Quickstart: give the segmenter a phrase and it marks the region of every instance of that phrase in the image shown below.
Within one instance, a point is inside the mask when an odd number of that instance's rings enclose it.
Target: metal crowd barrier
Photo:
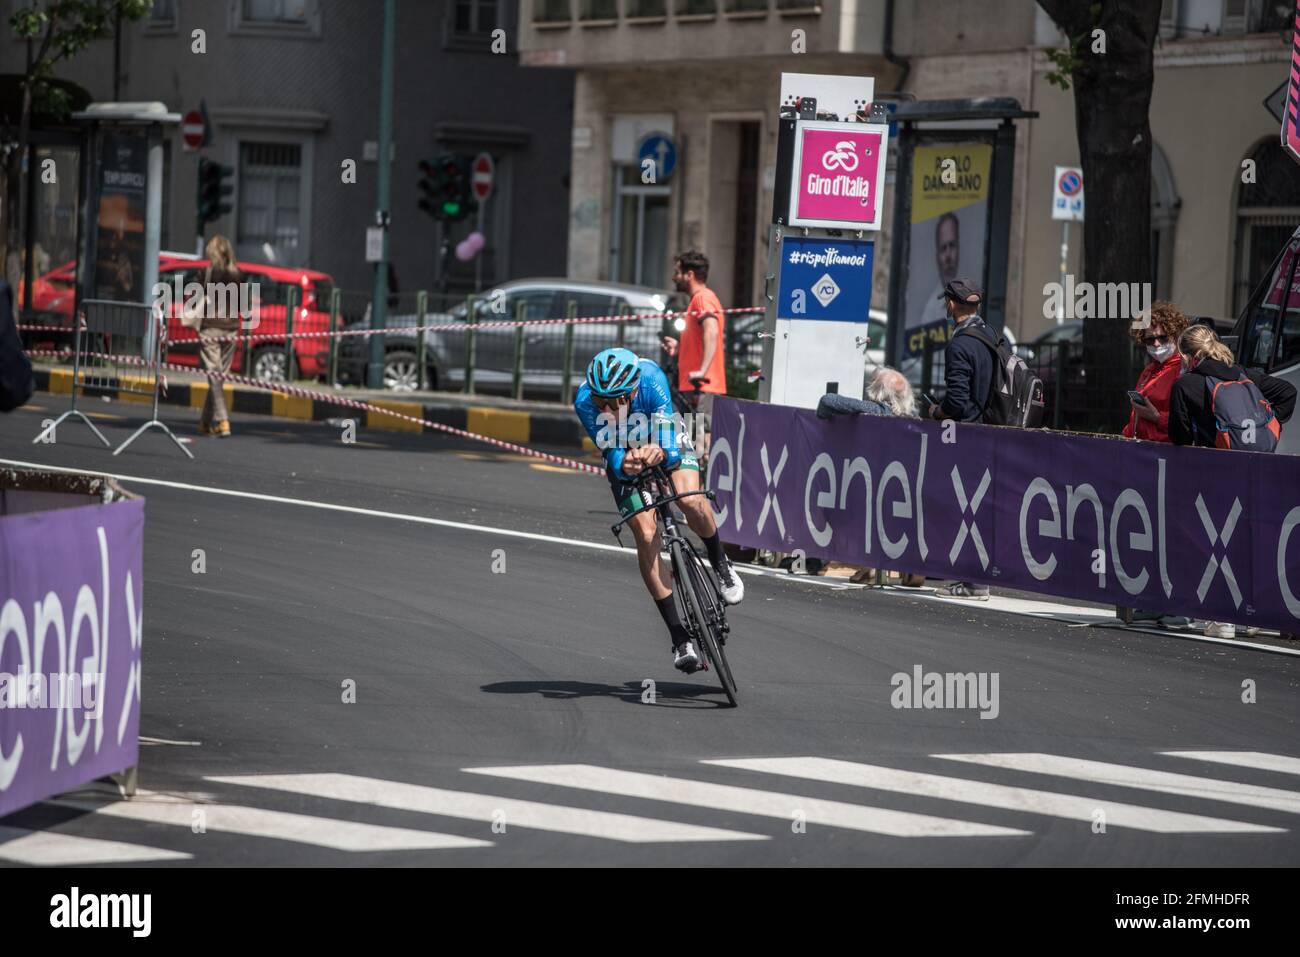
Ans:
[[[104,300],[83,300],[80,304],[73,345],[73,376],[69,408],[34,438],[33,444],[46,441],[64,420],[74,418],[84,422],[107,448],[111,444],[76,405],[78,391],[113,390],[118,394],[152,396],[152,416],[112,453],[117,456],[147,429],[160,429],[192,460],[193,454],[158,417],[159,394],[162,387],[161,365],[166,336],[166,321],[162,310],[155,305]]]

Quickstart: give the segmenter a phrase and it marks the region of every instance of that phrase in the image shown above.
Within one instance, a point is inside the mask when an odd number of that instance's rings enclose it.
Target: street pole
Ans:
[[[376,224],[383,229],[380,259],[376,266],[372,296],[371,323],[372,330],[383,330],[387,324],[388,236],[392,118],[394,42],[395,34],[395,0],[385,0],[384,7],[383,43],[381,69],[381,94],[378,142],[378,162]],[[372,388],[383,388],[384,343],[382,335],[371,335],[370,340],[370,359],[368,373],[368,385]]]
[[[1056,312],[1056,322],[1058,326],[1064,322],[1065,308],[1064,300],[1066,285],[1066,279],[1068,268],[1069,232],[1070,220],[1063,220],[1062,240],[1060,250],[1060,285],[1061,293],[1058,299],[1058,304]]]

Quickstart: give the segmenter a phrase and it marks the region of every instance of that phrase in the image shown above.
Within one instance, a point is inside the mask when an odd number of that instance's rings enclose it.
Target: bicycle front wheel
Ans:
[[[738,706],[737,687],[723,649],[722,607],[698,557],[686,543],[679,541],[673,543],[671,552],[677,588],[683,592],[691,631],[698,640],[732,707]]]

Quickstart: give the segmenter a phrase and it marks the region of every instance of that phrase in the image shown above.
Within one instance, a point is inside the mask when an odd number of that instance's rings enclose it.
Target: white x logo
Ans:
[[[1216,529],[1201,494],[1197,494],[1196,507],[1212,548],[1212,552],[1197,591],[1198,600],[1203,602],[1217,570],[1221,568],[1225,580],[1233,598],[1235,607],[1241,607],[1242,597],[1233,570],[1226,554],[1226,550],[1238,520],[1243,510],[1239,499],[1235,498],[1221,532]],[[1221,542],[1225,550],[1223,558],[1219,559],[1212,553],[1216,541]]]
[[[775,488],[788,457],[788,448],[784,445],[774,473],[770,467],[766,444],[760,447],[760,459],[767,483],[767,489],[757,525],[757,532],[762,533],[769,511],[773,513],[779,533],[784,542],[785,536],[783,518],[777,500]]]
[[[975,523],[975,516],[991,481],[991,472],[986,468],[975,492],[969,503],[969,512],[971,520],[968,524],[963,517],[960,529],[949,555],[950,564],[954,564],[957,557],[960,553],[968,535],[974,543],[982,568],[987,569],[989,564],[989,558],[978,528]],[[951,472],[951,479],[963,516],[967,513],[968,504],[958,468],[954,465]]]

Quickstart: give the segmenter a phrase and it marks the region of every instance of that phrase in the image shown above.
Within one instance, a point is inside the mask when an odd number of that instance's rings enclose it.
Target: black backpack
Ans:
[[[1036,428],[1042,425],[1045,412],[1043,383],[1029,368],[1022,358],[1015,353],[1005,337],[995,338],[986,326],[970,324],[956,331],[955,335],[971,335],[993,352],[995,370],[987,401],[982,411],[981,421],[986,424],[1005,425],[1027,428]]]

